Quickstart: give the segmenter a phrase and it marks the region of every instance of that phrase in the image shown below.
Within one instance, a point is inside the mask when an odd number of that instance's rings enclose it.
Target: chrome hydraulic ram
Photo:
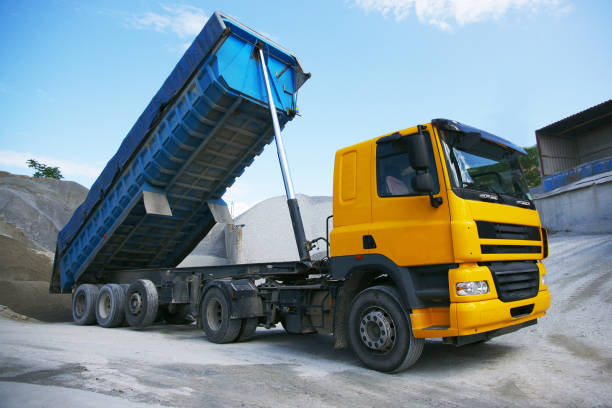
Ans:
[[[274,100],[269,81],[267,66],[262,48],[258,48],[268,99],[275,137],[278,156],[287,197],[287,202],[291,219],[299,256],[301,261],[311,261],[307,248],[308,242],[306,238],[301,215],[295,194],[283,143]]]

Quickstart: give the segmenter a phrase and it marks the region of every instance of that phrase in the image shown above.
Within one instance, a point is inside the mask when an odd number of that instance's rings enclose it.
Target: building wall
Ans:
[[[603,158],[612,156],[612,122],[602,125],[601,126],[578,137],[576,142],[579,164],[588,162]]]
[[[543,226],[548,228],[550,232],[565,231],[580,233],[612,233],[612,171],[603,175],[593,176],[591,181],[583,183],[584,187],[570,189],[554,194],[544,194],[534,198]]]
[[[550,175],[579,165],[578,151],[575,140],[556,136],[543,135],[539,135],[539,146],[543,176]]]

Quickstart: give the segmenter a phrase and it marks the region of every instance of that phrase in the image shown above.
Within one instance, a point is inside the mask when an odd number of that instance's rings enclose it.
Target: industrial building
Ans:
[[[585,233],[612,233],[612,99],[602,103],[537,130],[536,137],[543,183],[542,192],[534,197],[544,226],[553,231],[567,231]]]

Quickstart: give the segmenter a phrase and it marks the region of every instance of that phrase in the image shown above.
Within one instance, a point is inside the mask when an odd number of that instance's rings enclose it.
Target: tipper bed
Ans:
[[[223,194],[272,140],[274,136],[258,49],[262,49],[267,60],[268,74],[280,125],[284,126],[297,112],[295,93],[310,76],[303,71],[296,57],[276,44],[223,14],[216,12],[209,20],[135,124],[93,185],[86,199],[59,234],[50,288],[51,292],[70,292],[76,281],[93,282],[107,270],[175,267],[186,257],[215,224],[212,206],[225,204],[221,199]]]

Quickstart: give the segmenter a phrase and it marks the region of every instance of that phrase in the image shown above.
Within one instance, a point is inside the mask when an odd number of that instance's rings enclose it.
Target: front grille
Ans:
[[[541,240],[540,231],[538,227],[522,225],[498,223],[483,221],[476,221],[479,238],[498,239],[530,240],[538,241]]]
[[[527,253],[531,254],[534,253],[540,253],[542,249],[541,246],[523,245],[481,245],[481,250],[482,254],[504,254]]]
[[[509,302],[533,297],[537,295],[539,288],[539,270],[535,262],[523,261],[518,262],[499,262],[479,263],[482,265],[488,266],[492,274],[498,295],[500,300],[504,302]]]

